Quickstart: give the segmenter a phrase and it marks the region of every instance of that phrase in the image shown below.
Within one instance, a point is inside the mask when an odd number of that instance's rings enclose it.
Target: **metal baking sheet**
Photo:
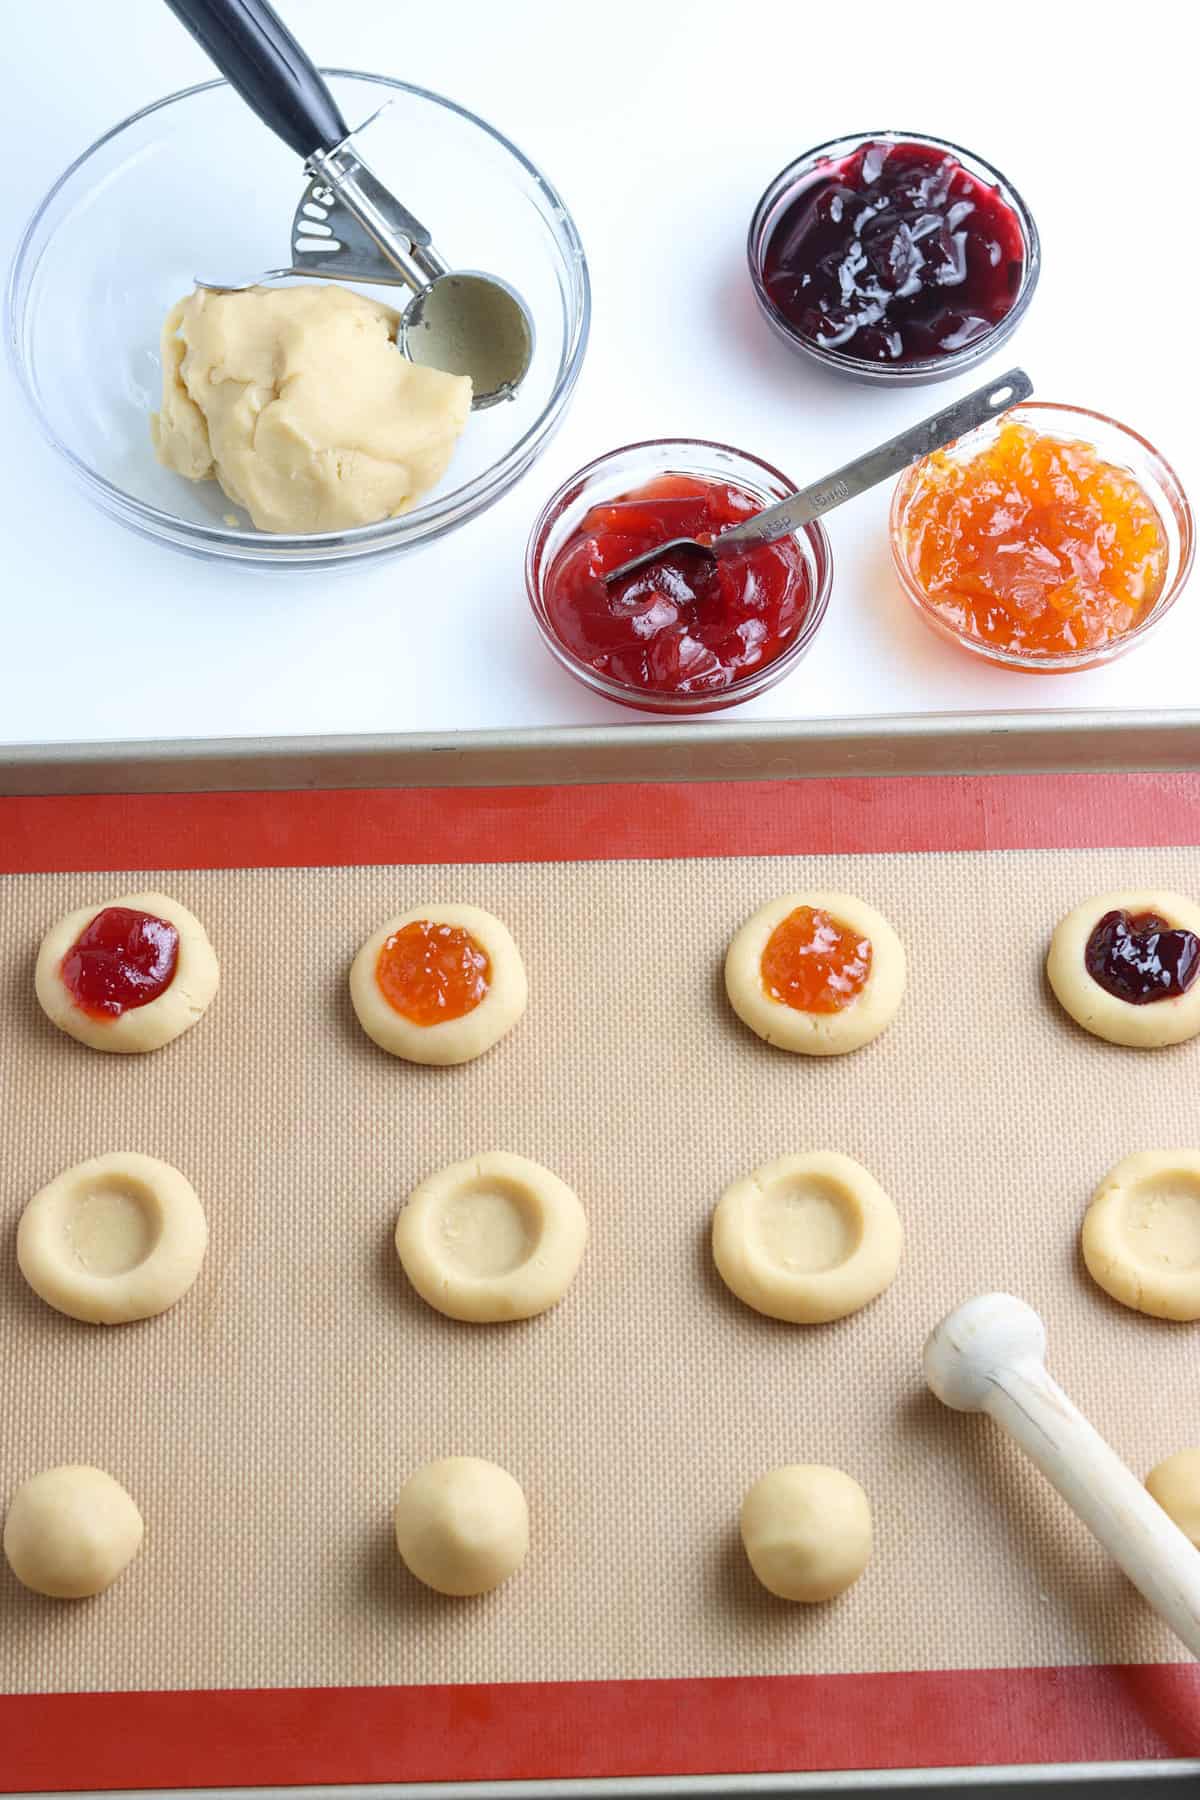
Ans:
[[[41,747],[0,753],[0,793],[137,793],[339,787],[468,786],[647,780],[784,780],[805,776],[1132,768],[1167,771],[1200,767],[1200,712],[1115,722],[1101,714],[1047,721],[1013,716],[979,732],[954,721],[871,721],[839,731],[827,728],[639,727],[516,735],[465,734],[450,745],[412,738]],[[1165,1781],[1181,1791],[1200,1790],[1200,1762],[888,1772],[829,1775],[494,1784],[291,1790],[336,1795],[468,1794],[475,1800],[552,1792],[583,1796],[723,1793],[828,1795],[918,1788],[992,1794],[1034,1786],[1055,1794],[1133,1795]]]

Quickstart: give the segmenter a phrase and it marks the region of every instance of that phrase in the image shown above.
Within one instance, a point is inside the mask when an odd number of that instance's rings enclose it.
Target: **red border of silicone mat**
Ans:
[[[137,868],[305,867],[387,863],[600,860],[623,858],[1089,847],[1200,843],[1200,775],[1190,773],[826,779],[496,788],[379,789],[122,796],[0,797],[0,873]]]
[[[1172,1665],[428,1687],[293,1689],[0,1696],[0,1791],[541,1779],[1200,1758],[1200,1667]],[[0,797],[0,872],[496,861],[1200,844],[1200,774],[911,778],[577,786],[566,788],[380,790],[149,796]]]

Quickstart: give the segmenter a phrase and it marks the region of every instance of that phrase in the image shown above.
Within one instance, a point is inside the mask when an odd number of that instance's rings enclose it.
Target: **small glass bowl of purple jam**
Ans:
[[[962,374],[993,354],[1015,329],[1032,299],[1040,269],[1039,237],[1031,212],[1015,189],[985,160],[944,140],[906,131],[856,133],[818,146],[789,165],[767,186],[750,223],[747,251],[754,291],[765,318],[784,343],[830,370],[864,382],[918,385]]]

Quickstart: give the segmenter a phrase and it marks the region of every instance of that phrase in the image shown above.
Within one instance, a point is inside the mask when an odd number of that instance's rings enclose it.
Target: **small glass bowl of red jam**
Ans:
[[[893,492],[889,525],[893,563],[906,595],[932,630],[975,655],[1009,668],[1038,673],[1074,672],[1107,662],[1145,640],[1168,613],[1188,579],[1194,555],[1194,518],[1186,495],[1173,469],[1155,448],[1133,430],[1089,409],[1029,400],[917,463],[900,477]]]
[[[917,385],[959,375],[993,354],[1015,329],[1031,301],[1040,269],[1039,237],[1032,215],[1016,190],[985,160],[942,139],[898,130],[851,134],[822,144],[791,163],[767,187],[753,215],[746,244],[751,277],[761,311],[783,343],[832,371],[865,382]]]
[[[819,522],[779,541],[725,558],[712,570],[691,558],[668,558],[637,575],[606,585],[602,574],[673,536],[705,540],[795,490],[788,477],[751,454],[718,443],[683,439],[637,443],[609,452],[571,477],[547,502],[530,533],[525,566],[527,593],[542,640],[560,665],[592,691],[629,708],[684,717],[727,708],[757,697],[791,672],[811,646],[828,606],[832,576],[830,543]]]

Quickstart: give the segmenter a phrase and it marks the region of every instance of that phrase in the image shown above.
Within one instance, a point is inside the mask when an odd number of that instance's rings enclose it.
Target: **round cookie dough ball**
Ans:
[[[1087,1031],[1107,1041],[1128,1047],[1157,1048],[1177,1044],[1200,1033],[1200,906],[1182,896],[1153,888],[1113,891],[1083,902],[1065,917],[1054,932],[1047,959],[1047,976],[1055,995],[1066,1012]]]
[[[350,991],[355,1013],[366,1034],[389,1054],[417,1063],[452,1066],[475,1059],[496,1044],[520,1020],[527,1003],[527,980],[519,950],[503,922],[476,906],[440,905],[415,908],[388,920],[361,946],[350,971]]]
[[[121,1575],[141,1546],[145,1525],[132,1497],[112,1476],[94,1467],[67,1465],[44,1470],[24,1483],[12,1498],[5,1523],[2,1547],[15,1575],[28,1589],[55,1598],[85,1598],[101,1593]]]
[[[753,1310],[790,1323],[817,1324],[843,1318],[869,1303],[890,1285],[897,1270],[904,1238],[894,1204],[871,1174],[853,1159],[835,1151],[782,1157],[733,1183],[723,1194],[714,1213],[712,1244],[717,1271],[734,1294]]]
[[[207,1244],[207,1223],[198,1196],[187,1178],[170,1164],[136,1152],[119,1152],[91,1159],[64,1171],[29,1201],[18,1225],[17,1253],[20,1269],[33,1290],[54,1309],[87,1323],[118,1324],[152,1317],[168,1309],[191,1287],[201,1267]]]
[[[34,973],[38,1003],[56,1026],[90,1048],[117,1053],[144,1053],[163,1047],[198,1022],[219,988],[219,970],[215,953],[202,924],[186,907],[160,892],[142,892],[74,910],[50,929],[41,945]]]
[[[809,1603],[825,1602],[847,1590],[863,1573],[872,1551],[871,1509],[863,1488],[843,1470],[821,1465],[787,1465],[763,1475],[747,1493],[741,1511],[741,1534],[746,1553],[757,1578],[770,1592],[783,1599]]]
[[[431,1462],[416,1470],[403,1485],[393,1515],[397,1548],[409,1571],[427,1586],[448,1596],[479,1595],[500,1585],[520,1567],[528,1551],[529,1527],[527,1504],[521,1487],[507,1471],[490,1461],[472,1457],[456,1457]]]
[[[1200,1549],[1200,1447],[1181,1451],[1163,1460],[1146,1477],[1145,1486],[1152,1496],[1196,1547]]]
[[[1200,1320],[1200,1150],[1144,1152],[1125,1158],[1112,1169],[1096,1191],[1083,1222],[1080,1244],[1086,1267],[1097,1284],[1121,1304],[1150,1316],[1181,1321]]]
[[[450,1317],[472,1323],[500,1322],[533,1317],[555,1305],[564,1295],[578,1269],[587,1240],[587,1220],[577,1196],[559,1177],[527,1157],[492,1151],[450,1166],[427,1178],[412,1192],[400,1213],[394,1236],[399,1258],[414,1288],[429,1305]]]
[[[743,924],[730,943],[725,962],[725,984],[730,1003],[742,1021],[769,1044],[800,1054],[826,1056],[856,1051],[879,1035],[896,1016],[907,980],[904,948],[890,924],[877,911],[850,895],[823,892],[787,895],[763,905]]]

